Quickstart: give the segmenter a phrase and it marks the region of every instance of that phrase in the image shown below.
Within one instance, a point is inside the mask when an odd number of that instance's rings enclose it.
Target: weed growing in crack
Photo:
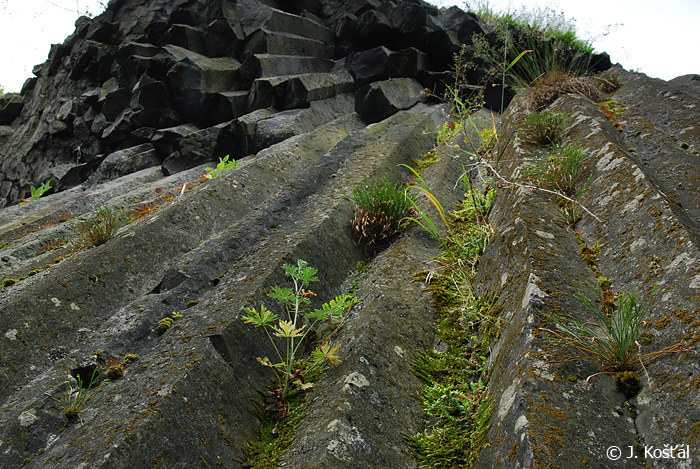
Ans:
[[[276,391],[280,402],[284,402],[293,385],[303,389],[309,383],[303,383],[298,374],[300,370],[295,368],[301,348],[307,335],[323,322],[328,321],[342,323],[342,314],[357,302],[352,295],[341,295],[311,312],[305,311],[305,305],[310,304],[310,298],[316,295],[308,289],[311,282],[319,281],[316,275],[317,269],[310,267],[304,260],[298,260],[296,265],[283,264],[284,273],[293,280],[294,288],[274,286],[268,296],[277,300],[286,313],[280,316],[267,309],[264,304],[259,309],[242,307],[244,313],[241,318],[246,323],[262,328],[272,343],[279,361],[273,364],[267,357],[258,359],[260,363],[273,369],[278,375],[279,387]],[[325,359],[334,364],[339,363],[338,346],[331,346],[327,340],[314,350],[313,354],[305,361],[305,367],[318,367]],[[283,346],[279,348],[277,340],[273,336],[283,339]],[[305,320],[312,320],[310,325],[305,324]]]
[[[566,114],[559,112],[554,112],[547,110],[542,111],[529,114],[522,123],[518,132],[520,139],[525,142],[544,146],[551,147],[563,144],[565,138],[570,117]]]
[[[96,213],[86,218],[80,217],[74,221],[74,234],[78,245],[83,247],[98,246],[105,243],[114,237],[120,228],[126,225],[132,220],[132,216],[128,211],[121,208],[102,206],[96,210]]]
[[[545,157],[536,157],[523,169],[523,176],[531,181],[535,186],[559,193],[571,198],[576,192],[576,184],[587,168],[586,164],[587,156],[584,148],[576,144],[554,147]]]
[[[277,300],[285,311],[286,319],[282,319],[262,305],[259,310],[243,306],[241,320],[263,329],[273,345],[279,362],[274,364],[266,357],[257,359],[260,363],[273,369],[277,376],[278,388],[268,392],[264,400],[265,406],[258,409],[262,425],[259,436],[244,447],[244,466],[258,469],[276,468],[284,452],[291,442],[296,429],[303,420],[306,392],[323,373],[326,361],[336,366],[341,362],[338,352],[338,346],[329,344],[330,339],[347,318],[353,305],[359,301],[351,294],[341,295],[311,312],[306,308],[314,294],[308,288],[310,283],[319,280],[316,276],[317,271],[302,260],[298,260],[296,265],[284,264],[283,268],[294,283],[294,288],[273,287],[268,296]],[[307,340],[307,335],[323,322],[330,322],[333,328],[318,345],[313,346],[313,352],[306,358],[300,357],[300,348]],[[283,346],[277,347],[281,338]]]
[[[365,182],[353,188],[353,195],[349,198],[356,203],[354,218],[350,222],[353,232],[353,242],[357,245],[363,244],[368,252],[375,252],[387,246],[391,239],[403,229],[402,220],[414,216],[415,212],[411,198],[403,188],[400,183],[392,184],[386,179],[377,183],[373,182]]]
[[[590,200],[589,194],[590,190],[589,181],[590,183],[590,176],[589,178],[580,190],[576,191],[576,193],[569,198],[557,197],[557,202],[563,217],[569,227],[573,227],[576,223],[582,219],[583,213],[582,207]]]
[[[235,160],[229,161],[230,155],[226,155],[223,159],[219,157],[219,162],[215,168],[208,167],[204,169],[209,172],[205,175],[205,179],[212,179],[218,177],[223,171],[237,168],[241,164]]]
[[[595,102],[602,100],[602,94],[594,82],[587,77],[575,76],[564,70],[554,70],[537,78],[526,88],[523,91],[527,104],[533,109],[541,109],[552,103],[559,97],[566,94],[581,95]]]
[[[478,190],[473,183],[469,172],[463,168],[463,173],[458,182],[465,191],[465,196],[467,203],[463,203],[461,208],[452,213],[451,216],[462,217],[466,216],[471,221],[476,221],[477,225],[482,225],[489,216],[497,194],[496,190],[489,184],[482,190]]]
[[[618,305],[612,310],[607,311],[597,306],[580,292],[577,296],[594,315],[597,322],[581,322],[573,318],[556,315],[547,316],[556,325],[552,328],[539,328],[547,334],[546,339],[549,343],[562,351],[562,358],[548,361],[544,364],[583,360],[593,362],[604,370],[593,374],[586,379],[586,392],[591,378],[603,374],[612,374],[619,390],[625,393],[628,398],[634,396],[640,389],[637,373],[639,366],[646,372],[645,365],[655,359],[670,353],[691,352],[685,348],[686,342],[682,341],[658,351],[643,353],[640,342],[644,325],[644,318],[649,310],[650,304],[657,292],[656,284],[646,304],[637,299],[638,291],[622,291],[619,296]],[[603,301],[600,289],[595,289],[597,295]]]
[[[421,186],[414,184],[408,187],[406,191],[415,189],[427,197],[436,209],[447,229],[449,230],[449,226],[442,205],[424,180],[416,170],[407,165],[400,164],[411,171],[413,175],[421,182]],[[419,206],[413,198],[409,198],[416,215],[415,217],[407,216],[406,219],[415,222],[431,234],[434,238],[443,243],[443,237],[435,223],[425,211],[421,210]]]
[[[41,392],[57,402],[59,408],[62,410],[66,420],[64,428],[72,421],[73,421],[96,404],[103,398],[106,391],[113,386],[108,379],[102,380],[102,374],[96,366],[87,385],[83,382],[79,373],[74,379],[66,370],[64,373],[64,380],[63,389],[53,386],[60,394],[58,397],[35,386]]]
[[[439,421],[430,429],[405,439],[420,463],[425,467],[438,468],[465,468],[474,467],[478,454],[478,450],[487,443],[488,423],[495,406],[486,392],[485,382],[480,378],[486,372],[483,357],[476,358],[468,357],[458,348],[454,348],[444,353],[432,351],[417,360],[413,372],[425,383],[420,396],[427,415]]]
[[[45,193],[51,189],[50,182],[47,181],[37,188],[33,186],[30,187],[31,194],[30,198],[24,200],[18,205],[22,206],[28,204],[37,200]]]
[[[611,93],[619,88],[623,84],[620,78],[619,71],[614,69],[608,69],[598,74],[593,77],[593,81],[596,83],[600,90],[606,93]]]
[[[499,295],[489,293],[477,298],[472,290],[479,258],[487,245],[492,229],[486,219],[495,193],[490,189],[473,197],[467,192],[474,187],[469,183],[465,200],[460,209],[447,215],[440,211],[448,228],[446,236],[442,237],[442,254],[437,260],[441,266],[428,274],[426,279],[437,309],[436,332],[448,346],[446,351],[430,350],[416,361],[413,372],[425,383],[419,396],[431,422],[429,430],[405,437],[407,443],[422,466],[436,468],[474,468],[481,448],[488,444],[487,433],[495,405],[486,391],[489,375],[487,363],[490,344],[499,337],[503,322],[499,317]],[[441,208],[436,198],[434,205]]]

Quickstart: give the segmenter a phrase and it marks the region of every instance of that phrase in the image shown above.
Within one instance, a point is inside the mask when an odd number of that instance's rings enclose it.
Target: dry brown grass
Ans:
[[[540,77],[535,80],[529,87],[524,90],[526,101],[529,107],[536,109],[544,108],[553,102],[559,97],[566,94],[574,94],[584,96],[595,102],[601,101],[603,98],[601,91],[591,79],[586,77],[575,77],[564,71],[554,71]]]
[[[353,233],[353,242],[357,245],[364,245],[367,254],[372,255],[386,247],[389,244],[392,237],[401,231],[399,224],[401,220],[389,215],[383,210],[367,211],[360,207],[355,207],[355,217],[350,221]],[[405,212],[404,217],[414,217],[418,215],[412,207]]]

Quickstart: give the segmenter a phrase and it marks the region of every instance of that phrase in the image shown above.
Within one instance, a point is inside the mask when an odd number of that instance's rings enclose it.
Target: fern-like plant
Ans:
[[[310,267],[305,260],[298,260],[296,265],[284,264],[283,267],[287,276],[291,277],[294,284],[293,288],[274,286],[268,296],[275,299],[284,310],[284,314],[278,315],[266,308],[264,304],[259,309],[242,307],[244,314],[241,318],[246,323],[262,328],[272,343],[279,361],[273,364],[268,357],[258,359],[260,363],[275,370],[278,376],[280,388],[274,392],[279,402],[283,403],[292,385],[299,378],[294,366],[299,356],[300,349],[307,335],[323,322],[341,319],[342,313],[349,309],[357,300],[351,295],[342,295],[324,304],[318,309],[308,312],[305,306],[310,304],[310,297],[315,296],[308,288],[310,283],[318,281],[316,275],[317,269]],[[312,367],[317,366],[326,359],[334,365],[340,362],[337,345],[331,346],[326,341],[316,348],[306,365]],[[283,347],[278,347],[278,342],[275,337],[283,339]],[[302,388],[309,383],[296,383]],[[307,319],[311,320],[310,325],[305,323]]]

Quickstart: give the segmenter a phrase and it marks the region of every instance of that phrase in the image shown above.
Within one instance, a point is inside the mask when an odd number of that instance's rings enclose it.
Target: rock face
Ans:
[[[419,467],[402,437],[424,430],[427,423],[416,397],[421,385],[410,369],[415,357],[435,346],[433,305],[414,273],[430,268],[439,244],[418,228],[411,229],[377,257],[361,276],[354,269],[365,253],[351,242],[351,188],[368,179],[408,180],[406,165],[434,147],[434,130],[448,118],[449,108],[426,102],[420,91],[448,80],[452,56],[477,33],[490,33],[488,25],[456,8],[438,9],[418,0],[214,0],[209,2],[113,0],[103,16],[78,20],[75,33],[53,49],[20,93],[0,100],[0,206],[0,257],[6,286],[0,294],[0,468],[14,468],[31,456],[25,467],[241,467],[242,446],[253,438],[261,423],[252,410],[273,377],[255,358],[275,354],[261,333],[239,319],[242,306],[263,303],[271,286],[288,284],[280,265],[300,259],[319,269],[318,305],[332,298],[354,279],[361,301],[337,336],[344,363],[328,370],[314,388],[305,419],[284,461],[285,467]],[[505,328],[492,350],[489,389],[497,405],[478,467],[612,467],[604,452],[610,446],[691,444],[687,468],[698,462],[698,358],[670,355],[646,365],[655,393],[645,389],[625,407],[624,397],[600,378],[584,393],[585,378],[596,371],[580,365],[542,367],[544,314],[565,311],[585,318],[586,311],[573,295],[596,278],[578,254],[578,244],[554,205],[538,194],[503,186],[492,215],[495,232],[480,263],[476,292],[499,291]],[[573,116],[572,134],[585,146],[591,162],[590,211],[576,226],[587,244],[600,243],[599,268],[618,291],[659,287],[646,338],[659,350],[684,338],[692,349],[698,345],[700,272],[698,186],[700,144],[697,75],[664,82],[624,71],[624,84],[612,97],[627,107],[620,117],[622,134],[585,98],[564,96],[551,107]],[[66,429],[55,399],[62,397],[67,373],[87,381],[95,367],[128,354],[140,355],[110,389]],[[104,245],[74,253],[60,242],[73,231],[71,218],[88,217],[102,206],[133,209],[141,215]],[[529,112],[517,98],[503,117],[505,150],[498,170],[505,179],[516,179],[531,149],[518,140],[517,125]],[[423,176],[446,208],[464,196],[454,185],[463,168],[454,153],[427,169]],[[241,165],[207,181],[204,169],[228,154]],[[20,207],[32,187],[50,180],[52,193]],[[650,467],[675,467],[676,460],[647,460]],[[180,313],[166,331],[157,330],[160,320]],[[624,467],[642,467],[642,460],[624,460]]]
[[[19,202],[29,193],[30,186],[49,181],[56,192],[84,183],[87,176],[116,152],[148,143],[155,145],[155,159],[142,160],[142,164],[163,165],[166,174],[182,171],[229,154],[236,160],[351,111],[341,97],[373,82],[371,103],[364,99],[357,112],[378,121],[421,100],[419,90],[434,83],[433,75],[448,70],[452,55],[460,46],[457,30],[482,31],[479,21],[458,10],[441,11],[419,1],[373,2],[294,1],[220,0],[196,5],[183,1],[114,1],[98,19],[79,18],[75,32],[63,44],[53,45],[47,62],[35,68],[36,77],[27,81],[20,95],[7,94],[0,103],[0,125],[12,128],[1,135],[0,152],[3,156],[0,206]],[[179,151],[186,143],[204,139],[204,152]],[[403,100],[400,95],[410,88],[409,95]],[[394,77],[398,82],[380,83]]]
[[[566,226],[555,204],[524,189],[501,192],[491,219],[497,229],[479,265],[479,290],[500,291],[508,325],[492,353],[493,370],[490,387],[499,398],[489,435],[491,445],[481,452],[479,466],[484,467],[617,467],[643,467],[644,444],[653,455],[656,448],[695,446],[683,461],[646,456],[649,467],[693,467],[698,462],[698,362],[696,354],[669,354],[645,365],[653,391],[645,385],[637,396],[625,405],[625,396],[613,388],[611,377],[604,375],[591,380],[587,394],[584,390],[587,377],[601,370],[589,363],[542,366],[548,357],[540,327],[551,327],[545,315],[567,313],[583,321],[592,319],[581,301],[574,299],[574,293],[593,294],[588,285],[597,285],[595,275],[578,254],[580,248],[571,229]],[[593,103],[582,97],[564,96],[551,105],[552,109],[570,114],[574,123],[570,137],[585,144],[591,165],[587,206],[599,220],[586,213],[576,227],[587,246],[602,245],[596,269],[611,281],[614,291],[638,291],[640,297],[648,298],[655,284],[660,289],[647,318],[644,351],[662,350],[682,340],[693,350],[700,340],[698,299],[700,294],[698,196],[684,191],[700,181],[700,158],[692,149],[700,147],[697,76],[681,77],[668,83],[630,72],[622,73],[623,86],[611,97],[628,108],[619,118],[622,130],[618,131]],[[511,180],[533,150],[515,138],[502,157],[502,176]],[[528,112],[521,106],[511,105],[506,122],[515,122]],[[613,445],[623,450],[621,462],[612,463],[606,452]],[[629,457],[635,445],[641,445],[642,452]]]

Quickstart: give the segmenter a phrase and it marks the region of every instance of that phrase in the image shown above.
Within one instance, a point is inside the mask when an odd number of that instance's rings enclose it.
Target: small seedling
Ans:
[[[106,363],[106,368],[105,377],[111,381],[115,381],[119,379],[123,376],[125,365],[124,359],[120,357],[110,357]]]
[[[224,170],[228,170],[237,168],[241,164],[235,160],[229,162],[230,155],[226,155],[223,159],[219,157],[219,162],[215,168],[208,167],[204,169],[209,172],[206,176],[210,179],[218,177]]]
[[[31,194],[30,198],[25,200],[19,204],[20,206],[36,201],[46,192],[51,189],[50,182],[45,182],[38,188],[31,186],[30,191],[31,189]]]
[[[61,408],[66,418],[66,426],[70,420],[80,417],[80,414],[88,410],[100,401],[104,397],[105,391],[114,386],[108,379],[101,380],[102,374],[96,366],[88,384],[83,383],[80,375],[77,375],[74,380],[66,371],[64,377],[64,388],[61,392],[61,397],[56,397],[51,394],[36,387],[40,391],[57,402],[59,408]],[[56,385],[52,387],[59,389]],[[77,381],[77,386],[73,383]]]

